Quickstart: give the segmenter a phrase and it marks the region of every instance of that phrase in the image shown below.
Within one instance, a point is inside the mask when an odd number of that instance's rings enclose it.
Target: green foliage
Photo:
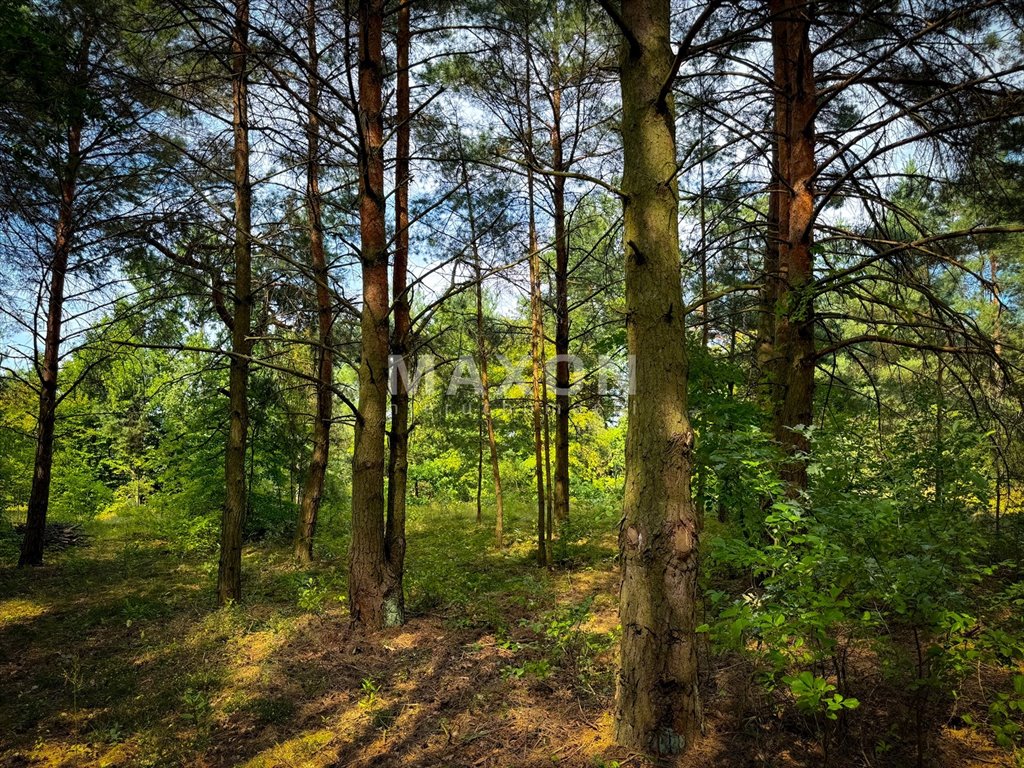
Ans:
[[[824,714],[829,720],[836,720],[844,709],[856,709],[859,705],[859,701],[851,697],[846,697],[836,692],[836,686],[821,677],[815,676],[812,672],[804,670],[795,676],[785,676],[781,679],[788,687],[795,699],[798,709],[811,715]]]

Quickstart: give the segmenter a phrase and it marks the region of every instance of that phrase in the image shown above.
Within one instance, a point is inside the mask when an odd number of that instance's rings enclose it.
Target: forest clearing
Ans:
[[[0,767],[33,768],[349,766],[679,768],[1024,768],[1024,0],[27,0],[0,0]]]
[[[615,544],[608,515],[588,515],[557,568],[538,571],[533,563],[530,517],[526,505],[510,505],[509,544],[502,556],[490,551],[491,530],[472,524],[473,507],[421,508],[410,519],[410,541],[415,541],[407,625],[368,638],[352,631],[345,608],[345,532],[337,520],[324,520],[324,553],[315,568],[297,568],[287,549],[265,545],[248,547],[244,561],[257,561],[246,604],[219,611],[206,586],[216,568],[215,559],[182,552],[139,524],[123,521],[92,524],[89,544],[65,550],[42,573],[5,570],[0,574],[0,656],[3,660],[0,720],[8,725],[0,764],[7,766],[460,766],[651,766],[645,755],[618,747],[609,739],[617,626]],[[850,644],[852,689],[861,699],[861,711],[841,738],[801,715],[785,692],[755,693],[749,687],[757,666],[735,654],[708,660],[703,680],[708,731],[699,748],[678,766],[822,766],[830,739],[846,765],[912,765],[915,697],[881,674],[866,638]],[[1006,684],[997,671],[981,669],[965,683],[956,706],[937,702],[931,715],[929,753],[936,766],[1014,765],[1012,756],[964,722],[965,714],[984,719],[987,688]]]

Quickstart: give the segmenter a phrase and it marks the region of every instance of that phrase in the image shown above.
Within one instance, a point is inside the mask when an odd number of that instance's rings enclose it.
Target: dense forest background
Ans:
[[[644,765],[665,754],[687,766],[1024,766],[1024,469],[1022,397],[1024,6],[1015,0],[770,0],[511,0],[458,3],[427,0],[171,0],[0,0],[0,759],[11,766]]]

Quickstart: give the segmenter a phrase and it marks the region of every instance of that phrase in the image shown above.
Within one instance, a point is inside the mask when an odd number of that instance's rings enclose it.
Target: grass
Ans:
[[[575,558],[574,569],[539,570],[533,563],[530,507],[509,503],[505,549],[495,550],[490,526],[476,526],[470,506],[410,509],[407,603],[411,620],[405,627],[368,638],[350,632],[345,605],[345,525],[330,519],[324,526],[319,559],[311,569],[295,566],[285,542],[249,545],[244,552],[245,598],[241,604],[217,610],[212,596],[216,565],[213,554],[181,553],[142,519],[90,523],[91,544],[52,555],[42,569],[18,570],[5,563],[0,574],[0,766],[322,766],[391,759],[425,765],[454,756],[507,754],[513,743],[534,732],[527,751],[546,763],[581,746],[558,735],[581,727],[589,733],[583,764],[611,749],[599,725],[611,693],[615,589],[613,521],[592,515],[568,551]],[[587,610],[587,623],[572,631],[601,638],[568,651],[588,654],[583,679],[565,647],[545,635],[543,621],[588,599],[606,613]]]
[[[51,555],[42,569],[12,568],[14,546],[0,540],[0,767],[67,768],[224,767],[433,766],[636,768],[652,764],[611,744],[615,649],[617,645],[615,513],[603,507],[575,504],[571,542],[554,548],[559,566],[541,570],[534,565],[533,506],[512,498],[506,505],[506,547],[495,549],[490,521],[478,527],[473,504],[411,507],[406,587],[409,621],[405,626],[367,637],[350,629],[345,602],[346,525],[340,516],[325,515],[317,543],[318,561],[307,569],[294,564],[286,541],[251,543],[244,551],[243,602],[219,610],[214,603],[216,553],[208,546],[183,547],[161,535],[163,527],[144,517],[91,522],[89,544]],[[679,768],[761,766],[812,768],[824,764],[818,741],[779,690],[760,701],[743,665],[733,658],[704,654],[707,736]],[[862,701],[842,750],[831,754],[833,766],[909,766],[891,705],[900,692],[879,686],[857,693]],[[948,725],[937,736],[933,753],[935,766],[1014,765],[1012,756],[975,731]],[[878,680],[871,655],[864,653],[862,679]]]

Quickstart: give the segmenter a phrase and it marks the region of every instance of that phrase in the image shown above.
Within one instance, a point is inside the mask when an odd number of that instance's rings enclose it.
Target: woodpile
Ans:
[[[60,551],[75,546],[82,546],[88,543],[88,537],[79,524],[56,522],[47,523],[44,539],[44,548],[49,551]],[[19,535],[24,534],[26,528],[25,524],[18,524],[14,528]]]

